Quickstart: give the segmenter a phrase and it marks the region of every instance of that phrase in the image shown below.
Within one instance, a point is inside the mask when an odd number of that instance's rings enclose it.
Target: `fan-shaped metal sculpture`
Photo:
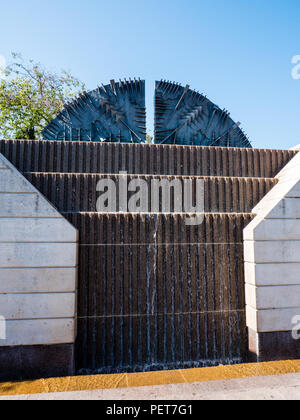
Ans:
[[[59,115],[45,128],[42,135],[44,139],[53,140],[96,141],[125,142],[132,142],[137,143],[145,141],[146,135],[145,83],[144,81],[138,80],[121,81],[117,84],[113,79],[109,85],[100,87],[92,92],[84,93],[75,101],[66,105]]]
[[[230,118],[230,114],[225,110],[222,110],[210,101],[204,96],[195,91],[190,90],[190,86],[183,87],[177,84],[164,81],[156,82],[155,95],[155,143],[160,144],[170,144],[191,145],[248,147],[252,147],[248,139],[239,127],[241,123],[236,123]]]
[[[42,138],[52,140],[101,141],[114,142],[127,142],[142,143],[146,140],[145,81],[133,80],[116,83],[113,79],[109,85],[100,87],[92,92],[83,94],[75,101],[66,105],[60,114],[45,128]],[[183,87],[179,84],[163,81],[155,83],[155,134],[154,143],[161,144],[196,145],[238,147],[251,147],[249,140],[240,128],[240,123],[235,123],[230,117],[228,111],[222,110],[201,94],[191,90],[189,86]]]

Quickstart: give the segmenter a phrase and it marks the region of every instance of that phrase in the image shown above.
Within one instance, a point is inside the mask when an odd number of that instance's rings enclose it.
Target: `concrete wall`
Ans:
[[[6,365],[12,371],[16,352],[20,353],[20,346],[24,355],[24,346],[39,346],[39,354],[43,353],[46,359],[49,346],[73,345],[75,340],[76,324],[77,230],[66,220],[57,211],[17,170],[4,156],[0,154],[0,317],[2,321],[0,335],[0,378],[5,376]],[[55,365],[52,346],[50,360],[44,360],[45,365]],[[33,369],[38,367],[32,365]]]
[[[284,169],[277,175],[278,183],[252,211],[258,216],[244,229],[244,244],[246,289],[247,323],[250,339],[250,349],[255,359],[260,361],[284,358],[300,358],[300,341],[294,340],[291,332],[295,326],[295,317],[300,316],[300,153],[298,153]]]

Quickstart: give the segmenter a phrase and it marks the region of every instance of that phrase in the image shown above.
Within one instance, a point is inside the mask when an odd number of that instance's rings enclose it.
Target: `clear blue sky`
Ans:
[[[300,54],[300,0],[294,0],[84,0],[2,0],[1,5],[0,44],[0,55],[9,56],[11,51],[21,52],[25,58],[32,58],[55,70],[66,68],[83,80],[91,90],[102,82],[107,83],[111,78],[138,77],[145,78],[147,82],[147,98],[150,129],[153,121],[153,86],[156,79],[166,79],[190,85],[195,89],[205,93],[211,100],[230,111],[233,118],[241,122],[254,147],[287,148],[300,143],[300,80],[295,80],[291,77],[292,57]]]

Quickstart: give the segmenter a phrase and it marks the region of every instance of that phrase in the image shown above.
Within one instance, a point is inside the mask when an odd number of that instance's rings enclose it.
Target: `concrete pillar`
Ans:
[[[258,216],[244,229],[244,241],[247,319],[247,325],[249,329],[249,346],[253,361],[261,361],[300,358],[300,341],[297,339],[300,321],[300,152],[290,162],[277,176],[278,183],[252,211]]]
[[[53,376],[70,375],[74,374],[74,344],[76,332],[76,319],[77,231],[17,170],[13,165],[0,154],[0,380],[24,379]]]

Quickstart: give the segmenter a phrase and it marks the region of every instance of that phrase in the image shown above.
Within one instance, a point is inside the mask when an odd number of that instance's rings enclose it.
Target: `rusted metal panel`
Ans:
[[[275,177],[280,170],[296,155],[297,151],[290,151],[255,149],[222,148],[214,147],[131,144],[84,142],[0,140],[0,152],[6,157],[22,172],[52,172],[112,174],[125,171],[131,174],[185,175],[206,176],[253,177]]]
[[[66,216],[80,231],[79,276],[79,323],[77,349],[77,365],[82,372],[112,372],[126,370],[141,370],[240,362],[247,360],[247,334],[245,324],[245,303],[244,292],[242,230],[253,217],[249,215],[206,215],[202,225],[186,227],[184,215],[133,215],[80,213]]]
[[[100,193],[96,193],[96,188],[99,181],[105,179],[110,179],[114,181],[119,192],[120,175],[70,174],[48,173],[30,173],[25,176],[34,185],[63,213],[70,212],[96,212],[96,203]],[[256,204],[276,185],[277,181],[270,178],[247,178],[203,177],[204,193],[204,211],[214,213],[250,213]],[[190,180],[195,188],[197,178],[193,177],[156,176],[134,175],[127,175],[127,184],[129,185],[132,180],[141,179],[147,182],[149,208],[149,213],[151,209],[151,181],[155,179],[171,181],[175,179],[180,180],[183,186],[185,181]],[[119,197],[117,193],[117,207],[119,209]],[[174,212],[174,205],[171,205],[171,212]],[[162,210],[161,201],[160,203],[160,210]],[[130,197],[134,192],[127,196]],[[184,209],[184,202],[182,206]]]

